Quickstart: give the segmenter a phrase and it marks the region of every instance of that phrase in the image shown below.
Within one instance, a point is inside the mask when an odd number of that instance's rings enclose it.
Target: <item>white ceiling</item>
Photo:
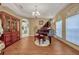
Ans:
[[[53,18],[53,16],[55,16],[61,9],[65,8],[68,4],[69,3],[3,3],[2,5],[7,7],[14,11],[16,14],[24,17],[33,18],[35,16],[32,16],[32,12],[34,11],[35,7],[35,5],[39,6],[37,8],[40,13],[40,16],[37,17],[42,18]]]

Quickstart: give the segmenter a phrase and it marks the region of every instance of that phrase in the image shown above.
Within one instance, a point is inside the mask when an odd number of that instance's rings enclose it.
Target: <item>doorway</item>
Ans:
[[[21,22],[21,38],[24,38],[29,36],[29,23],[28,19],[22,19]]]

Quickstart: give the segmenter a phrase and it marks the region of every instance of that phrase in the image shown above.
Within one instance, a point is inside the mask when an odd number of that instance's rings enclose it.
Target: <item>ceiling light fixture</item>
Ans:
[[[37,18],[37,16],[41,15],[40,14],[40,13],[37,9],[37,5],[35,5],[35,8],[33,12],[32,13],[33,16]]]

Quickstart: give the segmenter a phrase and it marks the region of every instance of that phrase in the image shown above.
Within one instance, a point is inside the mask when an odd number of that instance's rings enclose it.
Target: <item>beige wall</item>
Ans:
[[[49,19],[29,19],[30,27],[29,25],[30,29],[30,35],[33,36],[35,35],[36,31],[42,27],[48,20]],[[39,25],[39,21],[42,20],[43,20],[43,25]]]

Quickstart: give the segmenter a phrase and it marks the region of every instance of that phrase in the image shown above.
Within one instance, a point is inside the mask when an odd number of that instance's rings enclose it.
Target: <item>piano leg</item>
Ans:
[[[40,39],[38,39],[39,41],[39,46],[40,44]]]
[[[51,36],[49,36],[50,46],[51,44]]]

